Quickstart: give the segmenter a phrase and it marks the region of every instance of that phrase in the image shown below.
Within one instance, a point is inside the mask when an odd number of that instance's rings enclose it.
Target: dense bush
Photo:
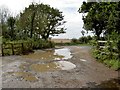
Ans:
[[[53,48],[55,45],[53,42],[40,39],[33,39],[27,38],[29,39],[25,40],[12,41],[5,39],[1,40],[4,42],[2,42],[4,47],[3,48],[9,47],[8,48],[10,49],[4,49],[4,55],[12,55],[12,48],[11,44],[13,44],[14,49],[15,53],[13,54],[17,55],[22,54],[26,54],[32,51],[34,50],[32,49],[42,49],[49,48]],[[22,46],[21,47],[22,44],[20,43],[23,43],[23,49]],[[19,47],[20,48],[15,48],[15,47]]]
[[[89,39],[88,41],[87,37],[81,37],[80,39],[79,37],[79,41],[82,45],[84,43],[88,43]]]
[[[75,44],[79,43],[78,39],[74,38],[71,40],[71,43],[77,43]]]
[[[99,45],[98,43],[94,41],[93,46],[94,44],[93,52],[93,56],[99,61],[103,63],[107,66],[112,68],[116,70],[119,70],[120,68],[120,63],[119,59],[118,50],[117,49],[114,41],[110,41],[106,42],[105,46],[103,47],[105,48],[100,48],[100,45],[99,47],[95,47]]]
[[[46,40],[41,39],[37,39],[35,40],[31,40],[32,42],[33,49],[39,49],[52,48],[55,46],[54,42],[53,42]]]

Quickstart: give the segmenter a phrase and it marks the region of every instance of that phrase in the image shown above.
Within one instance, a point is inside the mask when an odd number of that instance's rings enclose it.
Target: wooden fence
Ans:
[[[24,52],[32,49],[32,43],[27,43],[26,41],[25,43],[5,43],[5,44],[1,44],[1,53],[3,57],[4,55],[6,55],[6,52],[4,51],[8,50],[13,53],[10,53],[10,55],[16,55],[16,52],[19,52],[19,54],[23,54]],[[18,49],[18,50],[15,49]],[[19,50],[19,51],[18,50]],[[17,53],[18,54],[18,53]]]

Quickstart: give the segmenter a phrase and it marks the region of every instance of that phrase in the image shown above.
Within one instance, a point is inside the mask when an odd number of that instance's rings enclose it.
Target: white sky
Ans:
[[[53,7],[58,8],[61,12],[62,10],[65,19],[64,20],[68,22],[65,25],[66,29],[67,27],[66,33],[58,36],[53,37],[56,38],[78,38],[82,36],[81,31],[82,30],[83,30],[82,26],[83,28],[82,14],[80,14],[77,12],[80,7],[81,6],[83,1],[87,1],[85,0],[0,0],[0,6],[5,6],[12,12],[14,13],[12,14],[17,14],[21,11],[25,9],[24,8],[29,6],[30,3],[34,1],[35,2],[39,2],[37,3],[41,2],[45,4],[48,4]]]

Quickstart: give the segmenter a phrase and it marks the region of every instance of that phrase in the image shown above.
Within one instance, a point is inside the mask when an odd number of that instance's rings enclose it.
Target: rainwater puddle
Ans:
[[[61,59],[68,59],[72,58],[72,56],[70,50],[68,48],[65,48],[61,49],[56,49],[54,55],[60,56],[58,55],[63,56],[65,56]]]
[[[39,50],[34,52],[36,53],[32,53],[27,55],[22,56],[25,58],[28,58],[34,60],[60,60],[72,58],[70,50],[67,48],[62,48],[62,49],[48,50]]]
[[[27,81],[33,82],[38,80],[35,76],[28,72],[14,72],[13,74],[16,76],[21,78]]]
[[[76,67],[77,66],[72,63],[68,61],[65,61],[65,59],[69,59],[72,58],[70,50],[67,48],[61,48],[63,49],[48,50],[50,49],[46,50],[38,50],[33,53],[26,55],[24,55],[22,56],[24,61],[23,61],[16,66],[15,68],[19,68],[18,69],[17,71],[13,70],[8,74],[11,74],[17,77],[19,81],[19,77],[22,81],[22,79],[27,81],[34,82],[32,81],[37,81],[38,79],[35,74],[35,73],[46,72],[54,71],[65,70],[70,70],[76,68]],[[16,65],[16,63],[13,64]],[[12,65],[11,67],[13,67]],[[20,73],[19,71],[20,69]],[[26,58],[28,59],[25,59]]]
[[[32,64],[30,67],[30,69],[36,72],[44,72],[58,70],[70,70],[75,68],[77,66],[72,63],[67,61],[56,61],[58,62],[53,62],[45,64]]]

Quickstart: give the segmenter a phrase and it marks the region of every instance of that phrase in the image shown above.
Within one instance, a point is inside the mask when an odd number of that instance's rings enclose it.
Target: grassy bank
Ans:
[[[120,68],[120,63],[119,58],[116,58],[116,56],[113,56],[111,59],[108,54],[110,53],[107,54],[102,52],[101,51],[96,49],[92,49],[93,58],[94,56],[96,58],[98,62],[102,63],[108,67],[114,69],[115,70],[119,70]],[[114,57],[114,58],[113,59],[113,57]]]

